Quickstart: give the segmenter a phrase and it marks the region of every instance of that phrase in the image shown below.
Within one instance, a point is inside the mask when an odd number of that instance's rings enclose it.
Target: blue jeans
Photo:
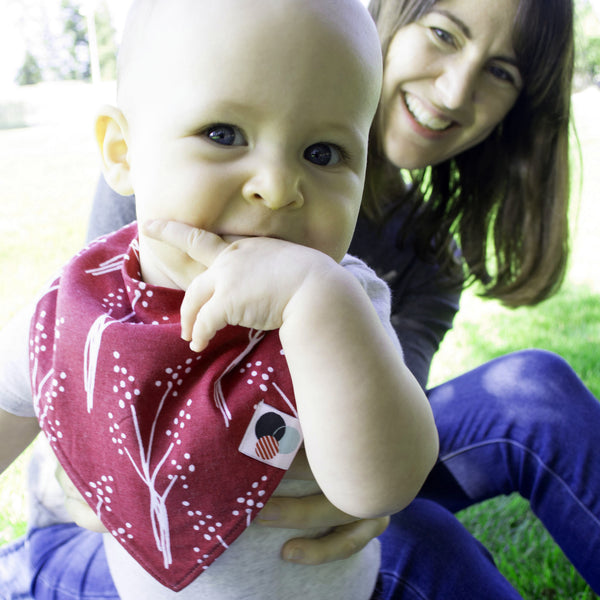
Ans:
[[[440,458],[418,498],[406,509],[393,517],[389,528],[382,536],[382,568],[374,599],[506,600],[520,597],[498,571],[486,549],[470,535],[451,513],[485,499],[517,491],[530,501],[532,509],[591,587],[600,593],[600,443],[600,405],[566,363],[554,354],[541,351],[523,351],[499,358],[428,392],[440,434]],[[100,536],[71,525],[58,525],[30,533],[34,597],[46,600],[117,598],[107,568]],[[24,597],[7,595],[7,599]]]

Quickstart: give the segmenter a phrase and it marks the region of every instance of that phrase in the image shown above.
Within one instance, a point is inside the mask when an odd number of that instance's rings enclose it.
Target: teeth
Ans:
[[[405,98],[406,105],[412,115],[419,124],[431,130],[440,131],[444,130],[450,127],[453,121],[436,115],[431,114],[427,107],[416,97],[406,93]]]

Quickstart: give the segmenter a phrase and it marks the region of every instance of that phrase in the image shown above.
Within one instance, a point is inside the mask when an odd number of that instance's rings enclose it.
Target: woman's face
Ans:
[[[514,105],[522,86],[521,76],[517,67],[511,36],[519,0],[440,0],[420,19],[400,29],[393,37],[386,57],[382,99],[382,136],[385,154],[391,162],[402,168],[413,169],[438,164],[472,147],[486,138]]]

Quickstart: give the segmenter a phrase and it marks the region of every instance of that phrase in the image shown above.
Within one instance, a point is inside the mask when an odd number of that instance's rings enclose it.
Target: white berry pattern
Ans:
[[[135,223],[95,243],[73,259],[39,301],[31,326],[30,363],[35,408],[41,427],[67,473],[110,532],[156,579],[173,590],[180,590],[203,572],[249,525],[278,484],[286,468],[237,449],[249,429],[254,433],[255,409],[267,406],[269,415],[278,411],[295,419],[291,380],[276,331],[267,333],[236,327],[225,327],[201,354],[194,353],[180,338],[179,309],[184,292],[151,286],[141,281]],[[289,423],[273,432],[274,440],[292,457],[300,440],[299,433]]]

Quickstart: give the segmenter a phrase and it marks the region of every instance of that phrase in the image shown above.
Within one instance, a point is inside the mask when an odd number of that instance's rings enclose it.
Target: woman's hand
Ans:
[[[389,517],[357,520],[334,507],[322,493],[300,498],[276,497],[270,499],[256,519],[256,523],[268,527],[303,529],[330,527],[331,531],[319,538],[293,538],[287,541],[282,548],[281,555],[284,561],[307,565],[317,565],[347,558],[358,552],[374,538],[382,534],[389,524]]]
[[[101,533],[108,531],[77,489],[70,479],[61,465],[57,462],[57,467],[55,473],[56,478],[65,495],[65,508],[74,522],[81,527],[87,529]]]
[[[318,538],[294,538],[285,543],[281,552],[282,558],[289,562],[308,565],[316,565],[347,558],[361,550],[372,539],[382,534],[390,522],[388,516],[375,519],[358,519],[339,510],[330,503],[323,493],[298,498],[288,497],[272,497],[259,514],[255,523],[267,527],[299,529],[331,528],[327,534]],[[298,480],[314,480],[308,463],[304,449],[300,449],[285,477]]]

